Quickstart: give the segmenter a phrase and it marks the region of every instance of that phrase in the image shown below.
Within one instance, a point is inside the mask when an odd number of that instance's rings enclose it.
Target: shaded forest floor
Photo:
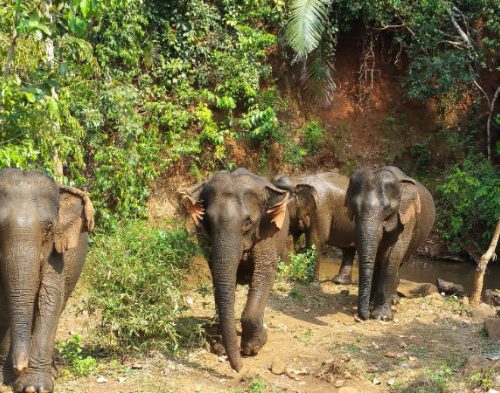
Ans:
[[[500,350],[500,343],[486,337],[482,323],[474,322],[468,315],[469,307],[456,299],[434,296],[401,300],[393,322],[383,323],[375,321],[355,322],[357,285],[339,286],[328,283],[307,286],[295,283],[277,282],[265,314],[265,322],[268,328],[268,342],[257,356],[243,359],[245,368],[239,373],[232,371],[224,358],[199,345],[189,350],[182,350],[181,355],[175,358],[158,352],[143,356],[133,356],[123,359],[100,359],[98,370],[86,377],[63,376],[56,381],[56,387],[59,392],[244,392],[388,392],[414,391],[407,387],[421,375],[429,376],[427,392],[473,392],[474,388],[470,376],[461,372],[468,356]],[[198,258],[187,288],[186,300],[190,307],[183,317],[210,325],[213,321],[214,305],[209,276],[204,260]],[[77,295],[65,311],[60,326],[58,338],[63,339],[76,332],[87,338],[95,321],[84,315],[74,316],[80,302]],[[247,290],[239,287],[236,295],[237,303],[236,315],[241,315]]]

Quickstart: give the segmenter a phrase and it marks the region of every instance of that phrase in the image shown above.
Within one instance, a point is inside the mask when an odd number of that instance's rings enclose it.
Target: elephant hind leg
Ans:
[[[342,259],[342,263],[338,273],[332,280],[336,284],[341,284],[346,285],[351,284],[352,280],[352,269],[355,252],[356,251],[354,247],[349,247],[347,248],[343,248],[342,251],[343,255]]]

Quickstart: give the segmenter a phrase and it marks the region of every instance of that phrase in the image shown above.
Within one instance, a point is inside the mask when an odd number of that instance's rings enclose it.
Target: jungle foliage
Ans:
[[[114,213],[124,218],[144,216],[149,183],[161,172],[180,160],[187,159],[196,167],[215,169],[228,167],[227,144],[230,139],[245,138],[261,141],[268,138],[277,123],[278,94],[267,58],[276,48],[278,29],[283,21],[284,5],[281,1],[222,1],[184,0],[162,2],[135,0],[117,1],[113,0],[43,1],[37,2],[1,1],[0,6],[0,56],[5,73],[0,85],[0,167],[41,168],[64,182],[78,186],[87,185],[102,228]]]
[[[389,36],[394,60],[405,63],[406,75],[403,83],[407,97],[425,101],[433,98],[452,108],[465,90],[479,100],[485,95],[477,88],[482,71],[494,68],[498,61],[500,24],[500,4],[494,0],[361,0],[351,1],[329,0],[283,0],[175,0],[171,1],[137,0],[46,0],[32,1],[0,0],[0,54],[2,73],[0,84],[0,167],[40,168],[65,183],[86,188],[94,201],[99,228],[110,229],[117,216],[124,220],[144,217],[151,181],[181,162],[197,177],[202,171],[236,167],[231,160],[231,150],[235,140],[245,141],[258,151],[264,168],[273,144],[281,145],[284,162],[299,170],[324,144],[325,134],[323,126],[313,119],[298,126],[281,115],[288,105],[278,89],[276,74],[292,64],[294,60],[305,61],[304,78],[330,92],[335,86],[331,71],[340,34],[359,28],[365,43]],[[454,219],[451,242],[459,242],[462,232],[456,222],[477,222],[471,210],[450,202],[451,191],[440,192],[446,206],[440,219],[444,228]],[[426,146],[421,144],[413,153],[421,159],[414,167],[430,176]],[[483,186],[488,187],[477,171],[467,171]],[[488,205],[483,212],[495,212],[495,205]],[[454,173],[452,168],[447,178],[451,182]],[[461,148],[468,152],[471,148],[464,143]]]

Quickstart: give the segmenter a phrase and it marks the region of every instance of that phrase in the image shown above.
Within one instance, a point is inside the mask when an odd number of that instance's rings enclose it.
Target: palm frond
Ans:
[[[334,47],[328,42],[322,40],[308,58],[307,61],[303,62],[303,67],[301,77],[301,81],[308,94],[313,97],[322,96],[327,104],[331,103],[332,98],[336,85],[332,73],[334,69],[333,59],[334,57]]]
[[[290,0],[289,5],[289,19],[285,31],[285,41],[294,51],[300,57],[305,57],[319,46],[327,21],[328,7],[332,0]]]

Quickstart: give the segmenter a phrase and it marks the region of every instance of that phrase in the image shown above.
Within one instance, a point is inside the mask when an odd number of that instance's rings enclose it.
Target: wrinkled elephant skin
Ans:
[[[290,192],[290,200],[288,206],[290,217],[290,231],[296,244],[301,235],[305,234],[307,248],[314,245],[319,257],[323,245],[328,244],[342,249],[343,257],[339,272],[333,281],[338,284],[350,284],[352,268],[355,251],[354,223],[349,219],[345,205],[345,199],[349,178],[340,174],[332,172],[325,172],[314,174],[306,174],[291,176],[278,176],[273,179],[273,185]],[[319,265],[316,263],[315,279],[319,279]]]
[[[87,250],[87,232],[93,228],[93,211],[92,204],[84,192],[71,187],[59,186],[50,178],[41,172],[6,169],[0,171],[0,370],[0,384],[14,383],[15,392],[53,392],[52,361],[55,337],[59,318],[66,302],[77,282],[83,266]]]
[[[263,325],[264,312],[274,280],[279,258],[285,256],[289,221],[287,208],[288,192],[277,188],[266,180],[244,169],[238,169],[232,172],[224,171],[218,172],[208,180],[183,193],[183,199],[191,217],[202,232],[208,235],[210,246],[208,259],[213,281],[215,300],[220,320],[220,330],[222,341],[231,367],[237,371],[241,369],[242,363],[235,327],[234,306],[236,284],[249,284],[247,303],[241,316],[242,333],[241,350],[244,355],[255,355],[267,341],[267,334]]]
[[[359,263],[359,283],[358,314],[361,319],[375,318],[381,320],[392,319],[391,299],[395,293],[399,279],[399,268],[426,240],[432,228],[435,216],[434,202],[430,193],[423,185],[406,175],[398,168],[389,166],[376,169],[360,169],[351,176],[346,198],[346,204],[349,214],[355,222],[355,234]],[[369,305],[374,305],[370,314]]]

